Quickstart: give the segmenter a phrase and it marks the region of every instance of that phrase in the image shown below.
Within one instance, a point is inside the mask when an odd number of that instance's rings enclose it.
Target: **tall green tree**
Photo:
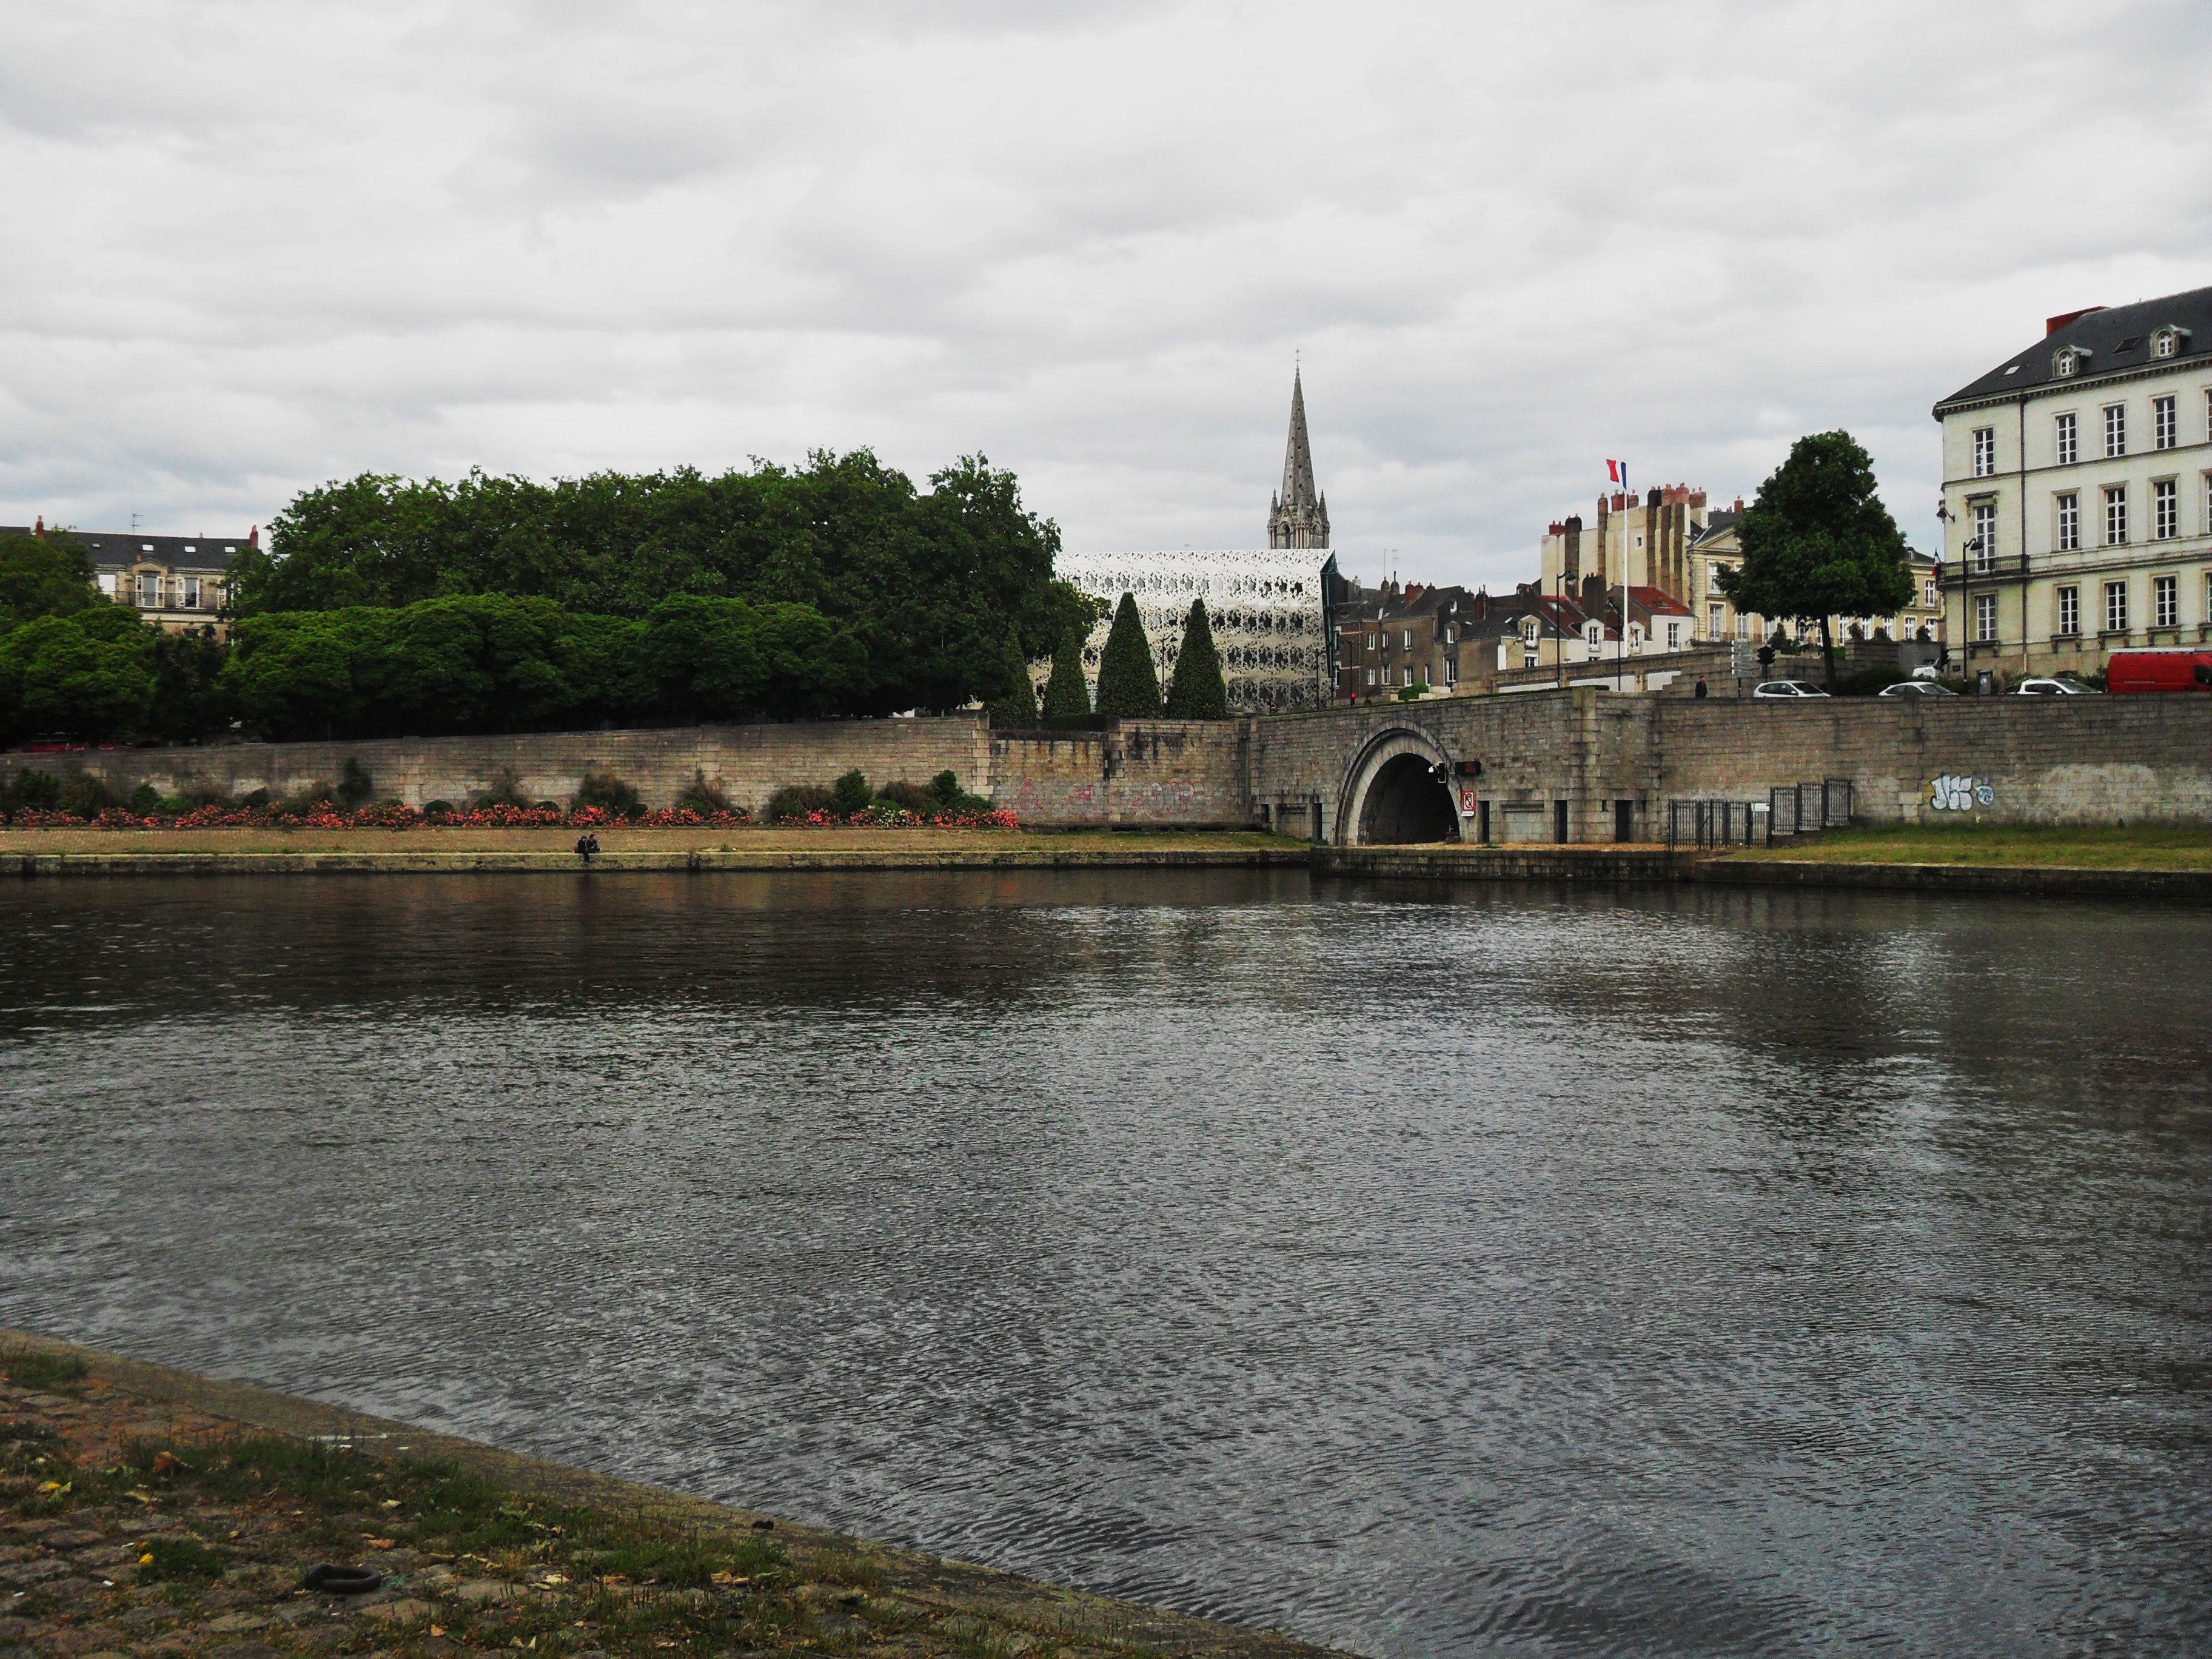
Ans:
[[[154,629],[143,623],[133,609],[103,603],[70,614],[38,617],[0,639],[0,720],[15,738],[52,733],[89,741],[136,738],[150,725],[156,684]]]
[[[1876,492],[1872,462],[1863,447],[1841,430],[1801,437],[1782,465],[1765,481],[1739,525],[1741,566],[1719,573],[1719,585],[1740,611],[1818,621],[1830,690],[1838,681],[1831,618],[1892,614],[1910,601],[1914,590],[1904,538]]]
[[[1188,618],[1166,705],[1169,718],[1192,720],[1218,720],[1228,718],[1225,684],[1203,599],[1194,599]]]
[[[1027,661],[1022,653],[1018,636],[1010,631],[1001,648],[999,672],[1000,690],[988,702],[989,719],[994,725],[1016,729],[1035,727],[1038,716],[1037,697]]]
[[[84,546],[66,532],[54,531],[41,538],[29,534],[0,535],[0,635],[42,617],[70,615],[106,602],[94,585],[93,568]]]
[[[1061,635],[1053,657],[1053,664],[1043,699],[1043,716],[1048,725],[1077,723],[1087,720],[1092,712],[1090,692],[1084,672],[1082,654],[1088,628],[1071,628]]]
[[[958,707],[999,690],[999,641],[1011,628],[1025,658],[1042,657],[1067,628],[1092,617],[1091,600],[1051,574],[1060,532],[1024,506],[1015,476],[975,454],[933,473],[926,490],[867,452],[812,454],[802,469],[766,465],[711,477],[687,469],[638,476],[607,473],[547,483],[473,472],[454,483],[367,474],[301,493],[274,521],[270,547],[247,550],[232,562],[235,609],[241,617],[368,605],[398,609],[436,598],[500,594],[549,599],[569,612],[642,619],[669,599],[692,597],[808,607],[857,649],[834,690],[836,713],[867,714]]]
[[[1133,593],[1124,592],[1119,602],[1102,655],[1098,683],[1097,713],[1115,719],[1157,718],[1162,712],[1158,683],[1149,643]]]

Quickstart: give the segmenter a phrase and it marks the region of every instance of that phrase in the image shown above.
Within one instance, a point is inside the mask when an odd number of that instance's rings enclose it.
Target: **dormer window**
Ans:
[[[2151,355],[2154,359],[2170,359],[2184,354],[2190,331],[2175,325],[2167,325],[2154,331],[2151,337]]]
[[[2092,355],[2087,349],[2077,346],[2069,346],[2063,349],[2054,355],[2053,364],[2054,375],[2061,378],[2070,377],[2075,374],[2081,364]]]

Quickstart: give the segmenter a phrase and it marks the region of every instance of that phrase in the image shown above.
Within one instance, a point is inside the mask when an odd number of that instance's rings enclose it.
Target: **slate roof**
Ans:
[[[2180,366],[2212,352],[2212,288],[2205,288],[2081,315],[1936,404],[1932,412],[1938,420],[1950,409],[1985,398],[2010,395],[2057,383],[2052,362],[2057,351],[2070,345],[2086,348],[2091,355],[2065,382],[2069,386],[2094,382],[2130,370]],[[2175,359],[2154,360],[2150,356],[2150,335],[2169,322],[2191,331]]]
[[[84,532],[63,526],[50,526],[72,536],[83,545],[96,572],[122,572],[143,559],[179,571],[198,574],[221,574],[232,556],[249,546],[246,537],[184,537],[143,533]],[[30,526],[0,526],[0,535],[32,534]]]
[[[1704,524],[1697,528],[1690,539],[1689,545],[1693,548],[1735,527],[1742,516],[1741,513],[1729,509],[1710,512]]]

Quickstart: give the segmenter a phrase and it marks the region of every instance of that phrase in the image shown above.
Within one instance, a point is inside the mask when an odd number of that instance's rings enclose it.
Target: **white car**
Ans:
[[[2094,689],[2070,679],[2057,678],[2031,678],[2021,681],[2014,690],[2013,695],[2035,696],[2100,696]]]
[[[1956,692],[1931,680],[1915,679],[1890,684],[1876,694],[1880,697],[1897,699],[1920,696],[1957,696]]]
[[[1755,699],[1826,698],[1830,694],[1808,683],[1796,680],[1778,680],[1759,684],[1751,693]]]

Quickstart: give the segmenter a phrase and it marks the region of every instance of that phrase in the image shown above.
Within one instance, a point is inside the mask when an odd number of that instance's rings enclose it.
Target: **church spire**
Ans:
[[[1268,545],[1272,548],[1328,548],[1329,529],[1325,497],[1316,489],[1303,393],[1301,366],[1295,368],[1291,416],[1281,489],[1271,503],[1268,526]]]

